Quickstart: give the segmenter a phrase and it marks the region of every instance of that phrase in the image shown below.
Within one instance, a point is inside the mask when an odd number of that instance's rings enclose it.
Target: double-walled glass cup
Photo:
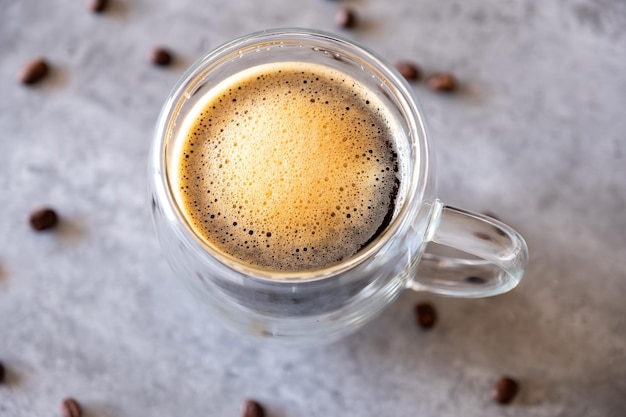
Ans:
[[[424,121],[424,116],[410,87],[396,70],[368,49],[334,35],[306,29],[280,29],[251,34],[225,44],[198,61],[180,79],[170,94],[160,114],[154,135],[149,171],[153,216],[161,246],[175,274],[228,325],[249,334],[293,340],[326,339],[353,331],[376,316],[406,288],[428,291],[448,296],[481,297],[503,293],[515,287],[523,276],[527,261],[527,247],[522,237],[511,228],[494,219],[447,206],[436,198],[433,152]],[[404,166],[399,196],[392,221],[377,238],[350,258],[320,269],[297,272],[283,272],[258,269],[225,254],[196,233],[186,219],[177,195],[172,173],[177,169],[176,142],[184,137],[180,131],[183,121],[204,93],[225,79],[254,66],[281,62],[294,62],[318,64],[338,70],[357,80],[374,93],[397,119],[402,132],[397,140]],[[430,254],[424,250],[430,241],[472,255],[464,258],[452,258]]]

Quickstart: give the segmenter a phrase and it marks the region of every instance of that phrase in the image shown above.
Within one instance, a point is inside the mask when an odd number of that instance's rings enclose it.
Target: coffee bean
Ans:
[[[519,387],[518,383],[513,379],[509,377],[503,377],[497,381],[493,388],[493,392],[492,396],[494,401],[500,404],[509,404],[513,400],[516,395],[518,391]]]
[[[489,241],[491,240],[491,236],[485,233],[481,232],[474,232],[474,236],[475,236],[480,239]]]
[[[0,384],[4,382],[5,374],[6,374],[4,366],[0,361]]]
[[[49,72],[49,66],[47,62],[42,58],[38,58],[29,62],[23,67],[18,76],[19,82],[23,84],[30,85],[34,84],[42,80]]]
[[[421,75],[419,68],[414,63],[407,61],[400,61],[395,64],[396,68],[401,75],[406,79],[410,81],[414,81],[419,79]]]
[[[335,22],[338,27],[343,28],[353,28],[356,24],[357,20],[356,13],[351,9],[347,8],[343,8],[338,11],[335,16]]]
[[[242,404],[241,409],[241,417],[263,417],[265,414],[264,410],[259,403],[255,401],[250,399],[246,399]]]
[[[41,208],[31,213],[30,218],[30,223],[33,229],[37,231],[41,231],[53,228],[58,222],[58,217],[56,213],[53,209],[49,208]]]
[[[173,59],[172,55],[169,51],[164,48],[160,47],[155,47],[151,52],[150,56],[150,60],[154,65],[161,66],[166,66],[171,63]]]
[[[456,87],[456,81],[454,77],[450,74],[446,73],[439,73],[441,74],[436,74],[430,77],[428,81],[430,88],[436,91],[445,92],[449,92],[453,91]]]
[[[499,217],[493,213],[489,211],[483,211],[482,214],[498,221],[501,221]],[[497,234],[504,237],[507,236],[506,232],[499,227],[498,226],[494,226],[493,228]]]
[[[95,13],[99,13],[104,12],[108,5],[108,0],[90,0],[89,5],[88,4],[89,10],[90,10]]]
[[[418,303],[415,307],[415,315],[416,321],[419,326],[424,329],[428,329],[432,328],[435,324],[437,320],[437,314],[434,306],[429,303]]]
[[[79,404],[75,399],[70,397],[63,400],[61,404],[61,413],[63,417],[80,417],[82,414],[81,408]]]
[[[470,276],[465,278],[465,281],[472,284],[480,285],[486,283],[486,281],[484,278],[477,276]]]

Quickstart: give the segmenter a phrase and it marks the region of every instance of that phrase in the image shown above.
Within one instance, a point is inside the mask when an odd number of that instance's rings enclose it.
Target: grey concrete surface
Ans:
[[[58,416],[58,402],[67,395],[79,399],[88,417],[161,416],[237,416],[242,398],[254,397],[266,405],[269,417],[386,416],[511,416],[626,417],[626,3],[620,0],[437,0],[269,1],[113,0],[108,12],[93,16],[82,1],[0,0],[0,360],[9,371],[5,383],[0,385],[0,417]],[[252,343],[231,333],[197,305],[170,273],[154,237],[146,194],[146,160],[154,122],[167,93],[186,66],[206,52],[233,37],[259,29],[283,26],[302,26],[334,31],[333,14],[345,4],[355,8],[362,19],[358,29],[340,32],[380,52],[387,60],[414,59],[426,72],[453,71],[463,86],[458,93],[447,97],[429,91],[423,82],[415,84],[437,146],[439,193],[442,200],[471,210],[492,210],[526,236],[532,257],[525,281],[510,294],[488,299],[460,300],[407,292],[380,317],[361,331],[335,344],[291,349]],[[54,66],[51,77],[30,89],[16,83],[16,74],[26,61],[41,54]],[[54,233],[35,234],[26,223],[29,211],[44,204],[55,207],[64,220]],[[521,393],[509,407],[497,406],[490,401],[491,384],[504,373],[520,379]],[[418,331],[412,321],[412,306],[417,300],[431,300],[439,308],[440,322],[429,332]],[[175,66],[155,69],[145,61],[150,48],[161,43],[176,52]]]

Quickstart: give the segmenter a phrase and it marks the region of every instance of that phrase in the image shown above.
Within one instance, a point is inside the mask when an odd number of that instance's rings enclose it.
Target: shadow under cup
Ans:
[[[163,251],[175,273],[203,303],[219,314],[220,320],[244,333],[300,340],[341,335],[357,328],[377,314],[411,283],[427,242],[433,238],[432,225],[438,223],[442,205],[435,199],[434,169],[420,110],[408,84],[394,69],[368,50],[336,36],[314,31],[297,29],[283,29],[252,34],[223,45],[200,60],[185,73],[171,92],[162,110],[156,127],[150,163],[150,189],[154,222]],[[396,143],[402,175],[394,217],[388,227],[372,242],[350,258],[322,269],[297,272],[277,272],[257,269],[221,252],[198,236],[187,222],[174,195],[171,171],[176,169],[177,159],[174,151],[184,119],[203,95],[220,82],[248,68],[277,62],[296,62],[318,64],[340,71],[357,80],[381,100],[400,128]]]

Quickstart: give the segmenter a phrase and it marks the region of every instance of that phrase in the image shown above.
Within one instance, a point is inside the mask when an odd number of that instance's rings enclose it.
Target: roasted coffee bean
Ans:
[[[263,417],[265,414],[264,410],[259,403],[255,401],[250,399],[246,399],[242,404],[241,409],[241,417]]]
[[[78,402],[73,398],[67,398],[62,401],[61,406],[61,413],[63,417],[79,417],[83,414],[80,406]]]
[[[415,307],[415,315],[416,321],[419,326],[424,329],[428,329],[432,328],[435,324],[437,320],[437,314],[434,306],[429,303],[422,302],[424,303],[418,303]]]
[[[356,24],[357,20],[356,13],[351,9],[347,8],[343,8],[338,11],[335,16],[335,22],[338,27],[343,28],[353,28]]]
[[[50,69],[48,63],[42,58],[38,58],[29,62],[23,67],[18,76],[19,81],[23,84],[30,85],[34,84],[42,80],[48,74]]]
[[[465,281],[472,284],[480,285],[486,283],[486,281],[484,278],[477,276],[470,276],[466,278],[465,277]]]
[[[513,379],[509,377],[503,377],[497,381],[493,388],[493,392],[492,396],[494,401],[500,404],[509,404],[513,400],[517,393],[519,389],[518,383]]]
[[[33,229],[37,231],[41,231],[53,228],[58,222],[58,217],[56,213],[53,209],[49,208],[43,208],[35,211],[31,213],[30,218],[30,223]]]
[[[90,10],[95,13],[99,13],[104,12],[108,5],[108,0],[90,0],[89,5],[89,10]]]
[[[0,361],[0,384],[4,382],[5,374],[6,374],[4,366]]]
[[[428,81],[430,88],[436,91],[445,92],[449,92],[453,91],[456,87],[456,81],[454,77],[450,74],[446,73],[439,73],[441,74],[436,74],[430,77]]]
[[[411,62],[407,61],[400,61],[395,64],[396,68],[401,75],[406,79],[410,81],[414,81],[420,79],[421,73],[417,65]]]
[[[493,213],[489,211],[483,211],[482,214],[495,220],[500,221],[502,220],[498,217],[498,216]],[[503,237],[507,235],[506,232],[499,227],[498,226],[494,226],[493,228],[498,235],[503,236]]]
[[[485,233],[481,232],[474,232],[474,236],[475,236],[480,239],[489,241],[490,239],[491,241],[491,236]]]
[[[164,48],[160,47],[155,47],[151,52],[150,57],[150,61],[155,65],[162,66],[166,66],[171,63],[173,59],[172,55],[169,51]]]

